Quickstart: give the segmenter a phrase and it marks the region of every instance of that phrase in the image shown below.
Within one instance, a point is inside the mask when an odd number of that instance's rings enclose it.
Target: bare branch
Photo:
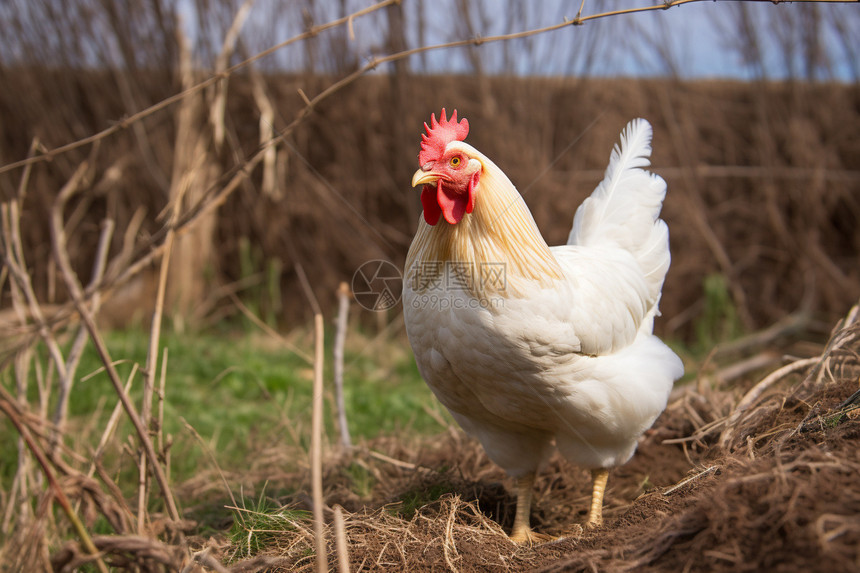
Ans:
[[[74,511],[69,501],[56,480],[48,460],[18,416],[11,404],[5,399],[0,399],[0,408],[12,422],[32,453],[36,458],[49,484],[53,494],[59,503],[67,517],[72,524],[87,552],[96,556],[95,562],[100,572],[108,573],[107,567],[99,556],[99,552],[80,519]]]
[[[77,368],[88,338],[86,329],[81,326],[78,331],[67,357],[67,367],[65,377],[61,376],[58,382],[58,391],[57,402],[53,421],[57,432],[57,438],[62,435],[64,422],[68,408],[68,401]],[[103,276],[110,243],[113,234],[114,224],[112,220],[106,219],[103,224],[96,252],[96,256],[90,285],[97,283]],[[100,303],[100,294],[97,290],[92,297],[92,313],[97,314]]]
[[[306,31],[258,53],[251,57],[184,90],[132,115],[97,133],[59,147],[44,150],[40,155],[13,162],[0,167],[0,174],[31,164],[48,161],[59,155],[98,141],[127,128],[133,124],[194,94],[212,85],[257,61],[288,46],[318,35],[324,31],[344,25],[351,26],[355,19],[373,13],[401,0],[383,0],[364,9],[321,25],[312,27]],[[372,60],[362,67],[342,79],[311,100],[309,104],[280,136],[274,138],[267,145],[275,144],[306,118],[316,104],[380,65],[405,59],[411,56],[430,51],[513,40],[551,32],[569,26],[579,26],[589,21],[628,14],[670,9],[681,5],[714,0],[670,0],[656,4],[603,12],[583,16],[579,15],[573,20],[567,19],[555,24],[524,31],[485,37],[477,37],[405,50]],[[774,4],[789,2],[820,3],[856,3],[860,0],[720,0],[726,2],[768,2]]]
[[[311,476],[313,500],[314,530],[317,569],[318,573],[326,573],[328,569],[324,531],[324,505],[322,475],[322,444],[323,422],[323,376],[325,355],[324,350],[324,326],[323,317],[320,312],[316,312],[314,317],[315,335],[315,349],[312,415],[311,454]]]
[[[71,266],[67,250],[63,220],[63,207],[75,191],[87,166],[86,162],[79,166],[72,178],[61,191],[52,209],[51,231],[53,251],[67,287],[83,322],[105,367],[124,408],[135,428],[164,499],[171,519],[179,522],[180,516],[164,473],[158,462],[157,456],[145,426],[124,389],[111,357],[96,325],[91,311],[85,301],[82,288]]]
[[[340,436],[341,447],[347,449],[351,447],[351,439],[348,427],[343,393],[344,361],[344,349],[347,331],[351,293],[348,284],[342,281],[337,292],[338,302],[338,311],[333,351],[334,364],[333,369],[335,400],[335,405]]]
[[[51,160],[56,156],[98,141],[127,128],[133,124],[198,92],[258,60],[267,56],[292,44],[311,38],[328,29],[342,25],[353,19],[372,13],[400,0],[384,0],[378,3],[356,12],[350,15],[310,29],[305,32],[258,53],[251,57],[227,69],[222,73],[213,75],[207,79],[130,116],[119,121],[112,126],[92,135],[53,149],[45,149],[41,155],[8,164],[0,168],[0,174],[31,164]]]

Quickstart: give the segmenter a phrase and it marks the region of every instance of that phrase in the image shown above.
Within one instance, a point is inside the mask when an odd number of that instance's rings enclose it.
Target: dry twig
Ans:
[[[336,541],[336,546],[338,558],[338,567],[339,573],[350,573],[348,546],[344,523],[343,512],[341,506],[335,506],[334,511],[334,522]]]
[[[157,456],[147,430],[128,396],[124,391],[122,383],[90,310],[85,301],[82,288],[72,269],[67,250],[63,220],[63,207],[76,190],[86,169],[86,163],[82,163],[57,198],[52,210],[52,245],[55,257],[61,270],[64,280],[76,307],[113,384],[126,412],[134,426],[166,504],[171,519],[177,521],[181,519],[165,475],[158,461]]]
[[[312,409],[311,449],[311,480],[317,569],[319,573],[326,573],[327,569],[326,547],[324,533],[324,505],[322,475],[323,400],[324,396],[323,378],[325,357],[324,346],[324,320],[319,304],[312,290],[302,267],[298,265],[296,270],[300,278],[305,295],[314,311],[315,346]]]
[[[351,447],[351,439],[347,422],[343,391],[344,361],[344,351],[351,294],[348,284],[342,281],[337,292],[338,302],[338,310],[333,351],[334,366],[333,371],[336,413],[340,435],[341,447],[347,449]]]
[[[93,560],[101,573],[108,573],[108,569],[99,556],[99,551],[94,544],[92,539],[57,482],[48,460],[18,416],[8,401],[0,398],[0,408],[10,420],[40,465],[45,476],[55,497],[80,538],[83,545],[87,552],[94,556]]]

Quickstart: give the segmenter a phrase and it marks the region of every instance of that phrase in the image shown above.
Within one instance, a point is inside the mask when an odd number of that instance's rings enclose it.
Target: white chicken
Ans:
[[[664,279],[670,263],[667,225],[659,217],[666,189],[664,180],[648,172],[652,127],[642,118],[629,123],[612,153],[603,181],[577,210],[567,244],[548,248],[519,192],[497,165],[465,141],[469,123],[454,112],[449,121],[443,108],[439,121],[433,116],[422,137],[419,165],[411,184],[422,187],[423,216],[407,257],[403,301],[407,333],[422,377],[463,429],[480,441],[489,457],[517,481],[517,506],[511,539],[528,543],[541,537],[533,532],[529,522],[534,476],[555,446],[572,463],[592,470],[593,495],[586,525],[601,526],[603,498],[609,469],[629,461],[640,437],[664,409],[674,381],[684,373],[680,359],[652,333]]]

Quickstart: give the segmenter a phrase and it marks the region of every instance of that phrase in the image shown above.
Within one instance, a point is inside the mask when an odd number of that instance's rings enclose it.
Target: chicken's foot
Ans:
[[[522,477],[517,480],[517,501],[515,519],[511,534],[510,539],[516,543],[526,543],[531,544],[544,541],[551,539],[550,537],[533,531],[530,526],[530,512],[533,493],[533,488],[535,480],[535,473],[531,472]]]
[[[605,468],[592,469],[593,489],[591,506],[588,515],[586,526],[590,529],[596,528],[602,526],[603,522],[602,513],[603,501],[609,474],[609,470]]]

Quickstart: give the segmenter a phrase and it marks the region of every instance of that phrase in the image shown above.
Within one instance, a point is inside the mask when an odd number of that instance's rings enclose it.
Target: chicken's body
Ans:
[[[407,331],[422,377],[464,430],[481,442],[490,458],[514,478],[520,478],[518,512],[513,538],[529,539],[528,514],[531,479],[554,446],[574,464],[594,470],[600,501],[590,514],[590,523],[599,524],[605,469],[625,463],[634,452],[639,437],[664,409],[673,383],[684,372],[679,358],[651,333],[664,277],[669,265],[668,231],[659,217],[666,183],[643,170],[650,152],[650,127],[643,119],[631,123],[612,158],[603,183],[578,210],[567,246],[547,247],[519,193],[495,164],[459,138],[446,142],[438,158],[425,161],[412,182],[425,183],[425,193],[434,193],[431,183],[438,184],[439,207],[446,220],[430,225],[434,207],[425,194],[425,214],[407,257],[404,304]],[[448,174],[438,163],[456,155],[461,170],[472,169],[467,197],[472,209],[456,206],[467,199],[441,184],[456,180],[458,173]]]

